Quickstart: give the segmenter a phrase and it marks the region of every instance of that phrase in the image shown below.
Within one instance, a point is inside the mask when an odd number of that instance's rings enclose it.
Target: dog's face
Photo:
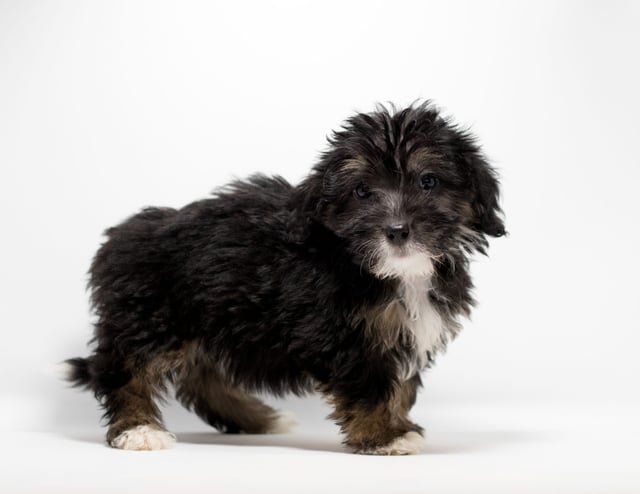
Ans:
[[[314,206],[313,214],[324,226],[346,242],[355,262],[379,277],[394,277],[429,276],[433,270],[433,262],[456,250],[483,250],[486,245],[485,235],[498,236],[504,234],[504,226],[499,216],[498,183],[494,173],[469,135],[442,119],[432,107],[423,105],[396,112],[383,109],[371,114],[359,114],[348,120],[343,129],[335,133],[330,140],[331,146],[304,185]]]

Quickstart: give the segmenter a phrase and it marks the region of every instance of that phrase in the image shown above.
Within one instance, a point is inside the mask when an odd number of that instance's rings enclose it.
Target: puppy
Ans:
[[[407,416],[421,384],[420,373],[460,330],[459,317],[468,315],[473,304],[468,256],[475,251],[485,253],[487,237],[505,234],[498,201],[499,187],[496,175],[469,134],[445,120],[430,103],[398,110],[384,107],[351,117],[329,140],[330,146],[302,183],[294,187],[282,178],[259,175],[230,184],[212,196],[179,209],[147,208],[106,232],[107,240],[98,251],[90,269],[91,300],[97,317],[92,355],[68,360],[69,381],[92,390],[104,409],[108,424],[107,443],[117,449],[150,450],[170,447],[176,437],[165,429],[156,403],[171,382],[179,401],[220,432],[257,434],[284,431],[288,418],[253,396],[259,392],[304,394],[311,391],[322,392],[334,409],[330,417],[340,426],[346,446],[356,453],[387,455],[418,453],[423,444],[423,429]]]

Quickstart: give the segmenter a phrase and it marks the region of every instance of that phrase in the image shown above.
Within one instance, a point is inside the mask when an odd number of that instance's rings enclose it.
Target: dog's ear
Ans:
[[[452,154],[459,163],[466,177],[472,195],[471,200],[471,210],[470,227],[477,232],[495,237],[506,235],[505,227],[502,218],[502,211],[499,205],[499,181],[496,173],[487,160],[476,143],[474,137],[469,133],[453,126],[447,128],[443,135],[443,144]]]
[[[462,154],[465,162],[471,183],[473,192],[472,206],[473,216],[471,224],[475,230],[497,238],[506,234],[505,227],[502,217],[502,211],[499,205],[499,181],[496,173],[475,145],[473,149],[468,149]]]

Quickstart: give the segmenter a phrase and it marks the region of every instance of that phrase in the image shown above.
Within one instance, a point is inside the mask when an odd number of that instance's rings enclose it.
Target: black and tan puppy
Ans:
[[[459,317],[468,314],[473,303],[467,256],[474,251],[485,252],[487,237],[505,234],[498,203],[498,179],[470,135],[443,119],[432,105],[425,104],[398,110],[380,107],[373,113],[354,115],[330,140],[330,147],[303,182],[294,187],[281,178],[257,175],[217,191],[213,196],[178,209],[148,208],[105,232],[108,238],[97,253],[90,270],[91,297],[97,316],[93,355],[69,360],[71,381],[91,389],[103,405],[109,426],[107,440],[112,447],[128,449],[158,449],[170,446],[176,437],[164,429],[156,401],[169,381],[175,387],[177,399],[211,425],[223,432],[267,433],[283,430],[288,418],[255,398],[254,392],[303,394],[315,390],[325,395],[334,408],[331,418],[338,422],[350,450],[370,454],[412,454],[422,448],[422,429],[407,417],[421,382],[420,373],[460,330]]]

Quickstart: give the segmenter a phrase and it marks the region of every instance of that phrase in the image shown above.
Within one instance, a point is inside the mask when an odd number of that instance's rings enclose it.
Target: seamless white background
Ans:
[[[3,448],[10,459],[0,481],[2,491],[96,492],[116,488],[155,492],[179,489],[228,492],[342,492],[639,492],[638,417],[640,410],[640,325],[638,321],[639,171],[640,8],[634,1],[536,2],[167,2],[27,1],[0,1],[0,304],[0,422],[10,443]],[[370,111],[376,102],[410,103],[419,98],[433,99],[445,112],[473,130],[502,177],[508,237],[491,242],[490,258],[478,258],[473,267],[480,304],[460,337],[429,373],[414,415],[431,433],[426,454],[410,458],[363,458],[343,454],[334,428],[322,419],[327,410],[317,399],[287,401],[278,405],[298,412],[301,429],[289,436],[228,438],[211,435],[196,419],[169,403],[167,420],[181,441],[173,451],[137,455],[106,449],[100,440],[99,413],[92,398],[61,386],[45,370],[66,357],[86,354],[91,330],[85,274],[104,230],[145,205],[182,206],[232,179],[260,171],[299,181],[325,146],[325,136],[354,111]]]

